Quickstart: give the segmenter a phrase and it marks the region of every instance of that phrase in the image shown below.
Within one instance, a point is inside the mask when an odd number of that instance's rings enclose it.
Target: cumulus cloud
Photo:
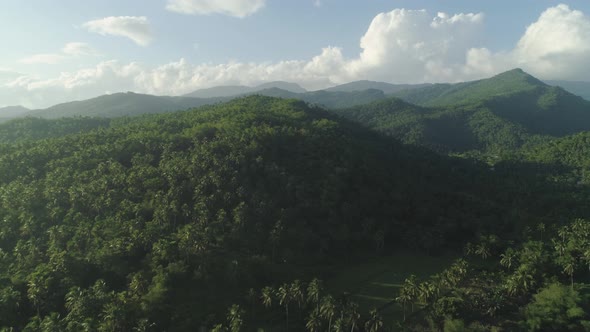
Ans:
[[[589,80],[588,74],[582,68],[587,69],[590,64],[590,18],[580,11],[570,9],[567,5],[562,4],[546,10],[537,21],[528,27],[524,35],[519,41],[511,56],[514,63],[540,76],[555,79],[570,79]]]
[[[253,85],[266,81],[282,80],[296,82],[309,89],[318,89],[354,80],[367,79],[396,83],[451,82],[484,78],[515,67],[520,67],[543,79],[567,79],[590,80],[590,74],[581,69],[590,67],[590,19],[581,12],[560,5],[548,9],[526,29],[517,44],[511,49],[496,53],[479,43],[485,16],[479,13],[448,14],[444,13],[430,14],[426,11],[398,9],[377,15],[360,41],[361,51],[357,56],[347,58],[340,47],[332,46],[323,48],[319,54],[307,60],[293,60],[268,63],[249,63],[236,61],[218,64],[193,64],[183,59],[159,66],[149,66],[139,63],[102,62],[94,67],[62,74],[58,77],[43,80],[25,76],[17,77],[3,84],[4,89],[0,88],[0,100],[6,99],[9,104],[25,103],[25,105],[47,106],[62,101],[94,97],[109,91],[129,91],[165,95],[177,95],[217,85]]]
[[[71,43],[67,43],[62,49],[62,52],[67,55],[74,56],[92,55],[96,55],[98,54],[96,50],[89,45],[90,44],[79,42],[69,42]]]
[[[100,34],[104,36],[109,35],[129,38],[137,44],[141,46],[147,46],[153,39],[149,22],[147,18],[143,16],[139,17],[133,16],[120,16],[116,17],[112,16],[90,21],[83,24],[83,25],[88,31]]]
[[[89,44],[77,42],[72,42],[66,44],[62,49],[62,53],[51,53],[37,54],[20,59],[19,62],[25,64],[56,64],[73,57],[83,56],[90,55],[99,55]]]
[[[265,6],[266,0],[168,0],[166,8],[170,11],[184,14],[197,15],[221,14],[241,18],[254,14]]]
[[[47,54],[37,54],[20,59],[19,62],[25,64],[56,64],[64,60],[65,58],[63,55],[59,54],[45,53]]]

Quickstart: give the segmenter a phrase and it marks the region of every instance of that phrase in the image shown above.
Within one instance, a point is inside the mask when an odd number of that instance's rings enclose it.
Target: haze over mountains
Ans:
[[[125,115],[129,116],[147,113],[159,113],[180,110],[227,101],[235,97],[254,94],[276,97],[299,99],[329,108],[345,108],[385,99],[389,96],[395,96],[413,104],[428,106],[437,106],[461,104],[469,104],[484,97],[497,97],[504,94],[527,90],[534,90],[536,85],[541,86],[541,81],[529,75],[518,75],[524,73],[518,69],[501,74],[489,79],[453,84],[394,84],[364,80],[352,82],[317,91],[307,91],[295,83],[278,81],[265,83],[254,87],[240,86],[221,86],[197,90],[181,97],[167,96],[156,96],[129,92],[105,95],[90,99],[59,104],[45,109],[29,110],[21,106],[15,106],[0,108],[0,121],[26,116],[49,118],[57,118],[67,116],[99,116],[113,117]],[[546,81],[550,85],[560,86],[571,93],[590,99],[590,83],[584,82],[556,81]],[[553,90],[556,95],[559,90]]]

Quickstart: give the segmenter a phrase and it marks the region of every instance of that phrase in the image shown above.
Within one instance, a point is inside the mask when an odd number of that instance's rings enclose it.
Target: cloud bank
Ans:
[[[123,37],[130,39],[140,46],[145,46],[149,45],[153,38],[149,22],[147,18],[143,16],[139,17],[135,16],[120,16],[116,17],[112,16],[90,21],[83,24],[84,28],[88,29],[88,31],[100,34],[104,36],[109,35]]]
[[[168,0],[166,8],[170,11],[184,14],[195,15],[204,15],[219,14],[241,18],[254,14],[265,6],[266,0]]]
[[[109,61],[99,63],[95,67],[64,73],[54,79],[42,80],[23,75],[3,85],[0,96],[8,99],[8,105],[21,103],[27,106],[46,106],[65,100],[88,98],[110,91],[132,91],[155,94],[177,95],[216,85],[237,84],[252,85],[265,81],[282,80],[296,82],[309,89],[318,89],[354,80],[367,79],[397,83],[452,82],[483,78],[518,66],[543,79],[555,79],[590,80],[590,73],[581,69],[590,67],[590,18],[580,11],[573,10],[564,4],[547,9],[526,30],[511,50],[493,51],[479,44],[486,19],[482,13],[432,14],[424,10],[397,9],[376,15],[360,41],[361,53],[351,58],[344,57],[341,47],[327,46],[317,55],[308,60],[288,60],[271,63],[232,62],[217,64],[193,64],[183,59],[153,67],[136,62],[128,63]],[[185,3],[199,3],[202,1],[188,1]]]
[[[73,57],[92,55],[98,55],[97,51],[92,48],[89,44],[77,42],[70,42],[65,45],[62,49],[62,53],[51,53],[37,54],[26,57],[19,60],[19,63],[28,64],[56,64]]]

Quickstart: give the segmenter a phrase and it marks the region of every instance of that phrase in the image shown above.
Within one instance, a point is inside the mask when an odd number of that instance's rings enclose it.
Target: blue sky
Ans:
[[[399,83],[458,81],[481,78],[518,66],[541,78],[554,79],[589,80],[585,73],[590,57],[590,0],[559,1],[543,0],[484,1],[476,0],[214,0],[3,0],[0,6],[0,39],[4,44],[0,57],[0,105],[21,104],[31,107],[45,107],[58,102],[129,90],[146,93],[179,95],[200,88],[226,84],[250,85],[273,80],[294,81],[309,89],[317,89],[358,79],[369,79]]]

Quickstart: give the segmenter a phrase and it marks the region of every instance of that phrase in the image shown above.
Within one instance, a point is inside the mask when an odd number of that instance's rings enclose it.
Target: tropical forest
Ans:
[[[0,4],[0,39],[4,44],[0,57],[0,332],[545,332],[590,331],[590,75],[590,3],[576,0],[550,5],[541,1],[394,1],[163,0],[7,1]]]

